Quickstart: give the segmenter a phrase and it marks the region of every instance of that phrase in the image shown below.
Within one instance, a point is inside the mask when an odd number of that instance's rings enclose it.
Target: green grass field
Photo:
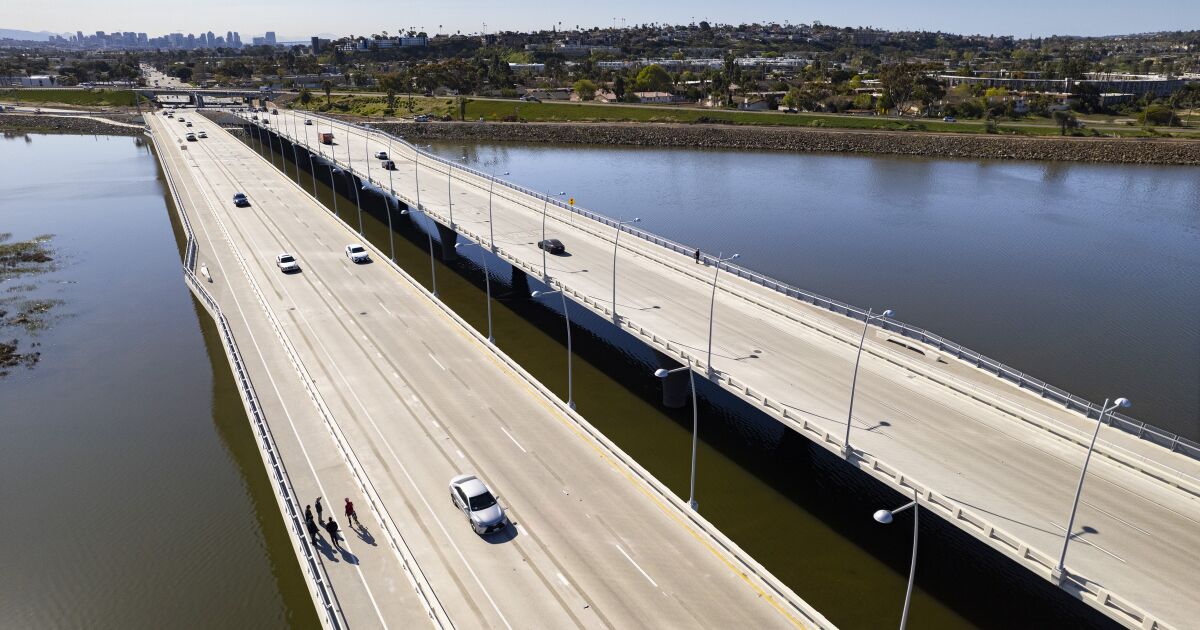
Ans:
[[[133,92],[129,90],[85,90],[63,89],[6,89],[0,91],[0,100],[11,102],[16,101],[32,103],[56,103],[81,106],[134,106]]]
[[[687,107],[667,107],[590,103],[554,102],[526,102],[511,100],[468,98],[465,120],[544,122],[636,122],[659,123],[711,123],[740,125],[902,131],[914,131],[980,134],[988,132],[984,121],[964,121],[949,123],[934,119],[899,120],[870,116],[827,115],[806,113],[794,114],[703,109]],[[417,114],[446,115],[459,119],[454,98],[413,97],[411,111],[407,95],[397,95],[394,117],[410,117]],[[370,95],[334,96],[329,112],[375,117],[385,116],[386,102],[383,96]],[[1001,122],[996,125],[996,132],[1003,135],[1059,136],[1059,129],[1053,122],[1032,119],[1028,121]],[[1123,128],[1110,127],[1099,131],[1100,135],[1127,137],[1147,137],[1157,135],[1137,127]],[[316,95],[306,107],[292,101],[295,108],[315,110],[322,108],[326,101],[322,94]],[[1190,130],[1170,133],[1182,137],[1196,137],[1196,132]],[[1093,135],[1085,130],[1083,135]]]

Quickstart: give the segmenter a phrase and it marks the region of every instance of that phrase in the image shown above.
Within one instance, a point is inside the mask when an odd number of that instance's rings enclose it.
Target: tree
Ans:
[[[613,82],[613,92],[618,101],[623,98],[626,90],[626,83],[624,75],[617,75]]]
[[[886,97],[900,114],[904,112],[916,88],[917,79],[920,73],[916,65],[905,63],[885,65],[880,70],[879,77]]]
[[[594,99],[597,86],[593,81],[586,79],[580,79],[573,84],[574,93],[579,96],[580,100],[586,101],[590,101]]]
[[[640,91],[646,91],[663,92],[670,91],[672,85],[672,81],[669,73],[657,64],[652,64],[643,68],[638,74],[636,80],[636,85]]]
[[[327,104],[331,104],[331,93],[333,86],[332,82],[327,79],[322,81],[321,85],[326,95],[327,99]]]
[[[1056,110],[1053,114],[1054,120],[1060,125],[1060,135],[1065,135],[1068,128],[1075,128],[1077,121],[1075,116],[1068,111],[1062,110]]]
[[[306,88],[302,88],[299,93],[298,98],[301,104],[306,105],[312,100],[312,96],[310,91]]]

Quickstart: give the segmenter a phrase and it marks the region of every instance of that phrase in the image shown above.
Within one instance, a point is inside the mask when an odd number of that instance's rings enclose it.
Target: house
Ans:
[[[768,99],[756,96],[748,96],[746,97],[739,97],[735,99],[737,105],[737,109],[748,111],[765,111],[771,108]]]
[[[651,103],[668,104],[676,102],[676,96],[668,92],[634,92],[641,103]]]

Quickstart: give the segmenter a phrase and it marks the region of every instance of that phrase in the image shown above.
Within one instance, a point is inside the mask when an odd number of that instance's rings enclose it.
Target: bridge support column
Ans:
[[[668,375],[665,379],[661,379],[663,386],[662,403],[664,407],[676,409],[685,407],[690,399],[689,376],[685,370]],[[655,350],[656,366],[669,370],[680,366],[678,361]]]
[[[457,232],[435,221],[441,245],[441,257],[444,262],[451,262],[457,259],[457,254],[455,246],[458,237]]]
[[[521,300],[530,298],[530,291],[527,274],[520,268],[513,266],[511,276],[512,298]]]

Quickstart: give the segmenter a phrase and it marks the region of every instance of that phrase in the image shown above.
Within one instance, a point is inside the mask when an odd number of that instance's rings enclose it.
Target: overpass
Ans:
[[[184,277],[217,324],[292,542],[324,626],[433,627],[702,627],[825,628],[833,626],[502,353],[371,246],[373,264],[351,264],[341,249],[358,237],[314,199],[231,134],[201,116],[188,116],[193,128],[151,114],[148,125],[185,233]],[[497,493],[513,524],[504,534],[477,536],[446,497],[448,479],[463,471],[479,474]],[[320,495],[341,521],[342,497],[354,499],[365,528],[341,524],[348,541],[342,550],[306,539],[302,511]],[[273,257],[284,249],[298,255],[301,273],[280,274]],[[237,209],[230,201],[236,191],[249,195],[251,207]],[[207,140],[185,142],[188,131],[207,131]]]
[[[1194,443],[1116,413],[1103,420],[1063,572],[1056,570],[1081,468],[1100,407],[917,327],[884,318],[863,327],[869,312],[797,289],[704,253],[698,265],[690,248],[422,151],[397,137],[329,118],[280,110],[267,127],[272,150],[303,150],[349,174],[370,195],[374,190],[437,221],[443,252],[452,256],[458,234],[486,244],[497,256],[644,341],[646,345],[750,403],[870,475],[906,495],[917,492],[921,505],[1036,574],[1128,627],[1183,627],[1200,613],[1200,601],[1190,595],[1200,562],[1200,448]],[[847,445],[847,417],[857,349],[864,330],[866,335]],[[546,256],[535,245],[544,237],[564,240],[571,257]],[[372,155],[387,150],[398,169],[386,172]],[[319,132],[333,132],[332,146],[317,142]],[[265,128],[241,112],[247,126]]]

